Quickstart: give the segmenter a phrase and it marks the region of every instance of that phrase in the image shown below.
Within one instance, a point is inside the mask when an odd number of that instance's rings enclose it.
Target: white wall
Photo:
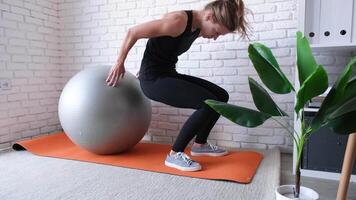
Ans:
[[[9,79],[12,87],[8,90],[0,90],[0,148],[5,148],[10,146],[10,142],[22,138],[45,133],[60,129],[57,114],[57,102],[62,86],[59,67],[58,46],[58,22],[57,1],[31,0],[27,1],[15,0],[0,0],[0,79]]]
[[[15,139],[47,132],[57,131],[60,127],[58,120],[56,107],[60,91],[69,78],[81,69],[101,64],[114,64],[125,33],[130,26],[156,18],[169,11],[184,9],[200,9],[209,1],[201,0],[80,0],[24,1],[0,0],[0,51],[1,77],[11,78],[13,87],[10,91],[0,91],[0,144],[6,147]],[[230,103],[253,108],[252,98],[249,91],[247,77],[251,76],[258,80],[256,73],[248,58],[247,51],[248,41],[240,39],[238,35],[229,34],[216,40],[197,39],[189,51],[181,56],[177,66],[178,71],[209,80],[225,88],[230,94]],[[259,41],[270,47],[289,79],[294,83],[295,35],[297,28],[297,0],[245,0],[248,7],[253,11],[254,15],[249,17],[253,30],[252,42]],[[249,129],[238,126],[221,117],[209,137],[210,141],[222,146],[266,149],[278,146],[289,153],[292,148],[292,141],[284,129],[271,120],[259,128]],[[151,126],[145,140],[162,143],[172,143],[186,119],[194,111],[187,109],[178,109],[153,101],[153,114]],[[131,50],[126,61],[126,69],[134,74],[138,71],[145,45],[147,40],[139,40]],[[293,117],[293,94],[273,96],[283,110]],[[322,62],[329,66],[345,64],[345,55],[338,56],[332,55],[318,55]],[[283,122],[292,124],[291,118]]]
[[[183,1],[152,0],[120,1],[105,0],[101,1],[73,1],[63,0],[59,2],[58,9],[60,21],[60,48],[61,56],[60,60],[63,78],[67,80],[80,69],[98,64],[113,64],[117,58],[118,51],[121,45],[122,40],[128,28],[142,22],[157,18],[167,12],[182,9],[201,9],[208,1],[187,0]],[[249,61],[247,53],[247,41],[240,41],[238,35],[230,34],[220,38],[216,41],[204,39],[198,39],[193,45],[189,51],[181,56],[177,68],[179,72],[201,77],[211,81],[225,88],[230,94],[230,103],[252,107],[251,98],[247,83],[247,76],[257,76]],[[270,47],[274,48],[275,55],[279,58],[285,72],[292,78],[291,68],[295,59],[292,55],[294,43],[294,35],[296,27],[296,1],[245,1],[254,13],[254,19],[250,16],[255,33],[252,37],[253,41],[260,40],[264,42]],[[214,128],[209,138],[211,142],[226,146],[235,147],[258,148],[265,149],[277,145],[290,149],[290,139],[281,128],[276,128],[274,121],[268,121],[262,128],[249,129],[238,126],[225,119],[221,118]],[[193,111],[188,109],[179,109],[153,102],[153,117],[149,133],[144,139],[162,143],[172,143],[177,135],[184,122]],[[129,53],[126,64],[127,70],[135,74],[138,70],[146,42],[146,40],[140,40]],[[293,100],[292,95],[276,97],[282,108],[287,110],[291,115]]]

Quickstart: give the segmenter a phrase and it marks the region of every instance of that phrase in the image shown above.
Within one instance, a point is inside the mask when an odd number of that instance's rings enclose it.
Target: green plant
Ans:
[[[278,119],[288,115],[280,109],[265,89],[256,81],[249,76],[248,81],[253,100],[257,110],[242,107],[213,100],[206,100],[205,102],[216,111],[233,122],[239,125],[251,128],[256,127],[262,124],[268,119],[272,119],[285,128],[292,137],[297,149],[297,160],[295,168],[296,178],[294,197],[299,197],[300,185],[300,164],[303,147],[306,141],[311,134],[323,126],[327,126],[334,130],[337,134],[349,134],[356,131],[356,124],[354,121],[356,118],[356,76],[352,77],[352,69],[356,62],[356,55],[351,59],[325,98],[314,119],[308,124],[305,123],[303,114],[305,104],[313,98],[325,92],[328,87],[328,76],[322,65],[317,64],[311,50],[308,40],[303,36],[301,32],[297,32],[296,36],[297,44],[297,63],[300,89],[296,91],[291,83],[281,70],[277,61],[269,48],[259,43],[250,44],[248,50],[250,58],[261,80],[266,86],[271,91],[278,94],[286,94],[292,91],[296,92],[296,101],[294,110],[301,125],[301,129],[299,135],[293,127],[288,127],[282,124]]]

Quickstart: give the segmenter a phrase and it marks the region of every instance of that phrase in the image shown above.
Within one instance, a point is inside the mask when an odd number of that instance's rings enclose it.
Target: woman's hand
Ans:
[[[125,68],[123,63],[116,63],[111,69],[108,76],[106,80],[107,84],[107,85],[115,87],[117,86],[120,79],[124,77],[125,72]]]

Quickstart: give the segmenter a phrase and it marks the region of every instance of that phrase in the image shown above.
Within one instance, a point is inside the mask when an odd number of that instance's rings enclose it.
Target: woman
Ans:
[[[206,80],[191,76],[177,73],[175,69],[175,65],[178,60],[177,57],[188,50],[195,39],[199,37],[217,39],[219,36],[236,31],[245,37],[247,24],[245,18],[245,10],[243,0],[216,0],[206,5],[203,10],[183,11],[177,11],[166,14],[160,19],[148,22],[132,27],[128,31],[119,54],[117,62],[112,68],[106,81],[109,86],[117,86],[120,78],[122,78],[125,72],[124,62],[129,51],[138,39],[145,38],[149,38],[143,57],[139,74],[140,85],[145,95],[151,99],[172,106],[180,108],[190,108],[196,110],[188,119],[182,128],[173,146],[171,151],[167,156],[164,165],[185,171],[196,171],[201,169],[201,165],[188,157],[183,151],[195,135],[195,141],[191,149],[191,156],[198,156],[204,155],[213,156],[223,156],[227,154],[227,151],[207,142],[208,135],[218,119],[221,116],[203,102],[207,99],[212,99],[220,101],[227,102],[229,97],[228,93],[222,88]]]

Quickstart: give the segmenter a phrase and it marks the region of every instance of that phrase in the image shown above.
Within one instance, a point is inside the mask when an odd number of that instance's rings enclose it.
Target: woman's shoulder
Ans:
[[[167,13],[162,17],[163,20],[169,23],[172,28],[174,27],[174,28],[177,32],[177,34],[175,34],[175,37],[180,35],[183,34],[186,29],[187,25],[188,17],[185,11],[183,10],[181,11],[175,11]]]
[[[181,11],[174,11],[164,14],[162,18],[168,18],[181,21],[186,22],[188,18],[188,17],[185,11],[183,10],[179,10]]]

